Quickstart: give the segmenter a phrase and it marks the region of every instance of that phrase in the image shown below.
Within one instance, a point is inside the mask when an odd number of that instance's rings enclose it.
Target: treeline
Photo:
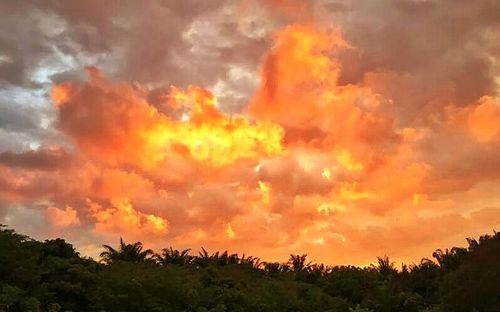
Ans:
[[[468,248],[437,249],[433,254],[434,260],[424,258],[418,264],[404,265],[398,270],[387,257],[378,258],[378,264],[370,267],[338,266],[331,267],[308,262],[306,255],[292,255],[287,263],[274,263],[262,262],[256,257],[217,252],[212,254],[203,249],[196,255],[190,254],[189,250],[164,249],[158,254],[144,249],[141,243],[128,244],[122,241],[117,249],[104,244],[100,262],[79,255],[72,245],[61,239],[37,241],[1,226],[0,231],[0,311],[184,311],[207,312],[279,311],[378,312],[445,312],[500,312],[500,233],[481,236],[478,240],[468,239]]]

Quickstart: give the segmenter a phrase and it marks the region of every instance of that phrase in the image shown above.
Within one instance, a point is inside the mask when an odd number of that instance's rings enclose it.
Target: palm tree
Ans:
[[[291,254],[290,257],[288,264],[293,271],[297,273],[298,272],[307,271],[309,268],[311,264],[310,262],[306,264],[306,259],[307,255],[306,254],[300,255],[295,255]]]
[[[450,251],[449,249],[441,250],[443,249],[438,249],[431,255],[436,259],[440,266],[444,271],[452,271],[457,269],[463,262],[467,256],[467,249],[458,247],[454,247]]]
[[[237,254],[229,254],[227,250],[221,254],[220,255],[218,251],[211,256],[211,260],[216,264],[221,266],[223,265],[234,264],[238,264],[239,262],[239,258]]]
[[[318,277],[327,275],[330,271],[331,273],[331,267],[326,266],[323,264],[314,264],[310,265],[308,270],[310,275],[314,275]]]
[[[202,246],[202,251],[199,252],[197,257],[196,255],[192,261],[197,267],[205,267],[209,265],[211,261],[211,258],[208,252]]]
[[[191,250],[189,249],[185,249],[181,251],[180,251],[171,247],[167,248],[163,248],[161,255],[156,255],[156,257],[161,265],[175,264],[178,265],[186,265],[191,263],[193,259],[193,256],[192,256],[187,253]]]
[[[205,267],[209,265],[216,265],[220,266],[232,264],[239,264],[240,260],[237,254],[229,254],[227,250],[221,253],[218,251],[210,255],[202,246],[202,251],[199,252],[198,256],[194,257],[193,262],[196,266],[201,267]]]
[[[239,260],[239,264],[242,265],[246,266],[253,269],[259,269],[263,264],[260,260],[260,258],[251,256],[246,257],[244,253],[241,258]]]
[[[124,242],[122,238],[120,238],[120,246],[119,250],[114,249],[114,248],[108,245],[103,245],[105,250],[100,255],[103,262],[108,264],[117,261],[142,262],[148,260],[155,253],[150,249],[143,250],[143,245],[140,241],[132,244],[128,244]]]
[[[390,261],[389,257],[387,256],[383,256],[385,257],[377,257],[378,263],[376,267],[376,269],[382,276],[386,277],[390,275],[395,275],[397,272],[396,268],[394,267],[394,263]]]
[[[276,276],[282,273],[288,272],[290,269],[288,265],[289,264],[283,264],[276,262],[264,262],[263,265],[263,269],[266,274],[267,275],[272,276]]]

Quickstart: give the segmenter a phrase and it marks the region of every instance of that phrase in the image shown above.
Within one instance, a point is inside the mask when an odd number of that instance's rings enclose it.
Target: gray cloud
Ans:
[[[0,164],[12,167],[19,167],[25,169],[31,169],[50,170],[63,168],[68,166],[68,165],[71,160],[69,155],[64,150],[60,149],[49,150],[45,149],[39,149],[37,150],[32,150],[21,153],[15,153],[8,151],[0,153]]]
[[[3,0],[0,4],[1,17],[0,22],[0,82],[7,82],[14,85],[35,87],[36,83],[32,80],[31,73],[37,66],[41,60],[50,54],[50,47],[44,35],[39,27],[39,18],[35,9],[29,2],[17,3]]]
[[[0,128],[3,128],[4,130],[18,132],[32,132],[38,128],[39,117],[36,111],[32,110],[28,107],[9,103],[5,102],[0,99]]]
[[[500,1],[469,1],[435,0],[427,1],[407,0],[401,1],[385,0],[375,2],[369,1],[346,1],[347,9],[341,17],[342,26],[346,36],[357,49],[348,51],[344,57],[342,83],[357,82],[363,79],[368,72],[392,72],[397,74],[387,82],[392,85],[382,90],[395,100],[396,109],[403,122],[410,123],[421,118],[428,105],[443,105],[451,102],[461,105],[473,104],[480,96],[487,94],[498,95],[498,86],[495,81],[500,73],[500,67],[494,62],[500,57],[500,15],[496,13],[500,11]]]

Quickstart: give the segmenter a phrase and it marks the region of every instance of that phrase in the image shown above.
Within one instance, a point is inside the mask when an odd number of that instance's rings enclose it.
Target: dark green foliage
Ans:
[[[500,311],[500,233],[495,233],[494,236],[485,235],[480,238],[479,241],[468,239],[469,247],[462,256],[461,265],[452,272],[443,277],[443,281],[441,284],[441,292],[444,306],[446,311],[462,312],[474,310],[488,312],[495,312]]]
[[[287,263],[263,263],[257,258],[222,252],[209,253],[204,249],[196,256],[190,255],[188,250],[164,249],[157,256],[150,250],[144,250],[140,242],[129,244],[121,240],[118,250],[105,244],[101,262],[81,257],[70,244],[61,239],[39,242],[5,228],[0,228],[0,311],[163,311],[222,312],[266,311],[273,312],[311,311],[340,312],[472,312],[500,312],[500,234],[482,236],[479,240],[468,239],[469,248],[438,249],[434,254],[437,262],[427,259],[398,271],[388,257],[379,257],[377,265],[365,268],[346,266],[329,267],[308,262],[306,255],[292,255]]]
[[[64,306],[65,310],[80,311],[86,311],[93,301],[91,289],[97,279],[99,264],[89,259],[81,258],[71,245],[60,239],[37,242],[8,229],[0,229],[0,311],[58,311],[58,307]]]

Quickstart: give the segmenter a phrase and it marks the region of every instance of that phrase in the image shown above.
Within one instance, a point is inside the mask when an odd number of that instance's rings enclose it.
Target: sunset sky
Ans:
[[[310,260],[332,264],[365,265],[374,262],[376,256],[388,255],[398,263],[410,263],[430,256],[435,249],[465,244],[464,238],[500,230],[500,0],[436,0],[217,0],[147,1],[90,0],[84,1],[0,1],[0,223],[38,239],[62,237],[73,243],[83,255],[97,256],[103,243],[116,244],[120,236],[127,241],[140,241],[157,251],[165,247],[220,250],[249,254],[268,260],[286,261],[291,253],[307,253]]]

